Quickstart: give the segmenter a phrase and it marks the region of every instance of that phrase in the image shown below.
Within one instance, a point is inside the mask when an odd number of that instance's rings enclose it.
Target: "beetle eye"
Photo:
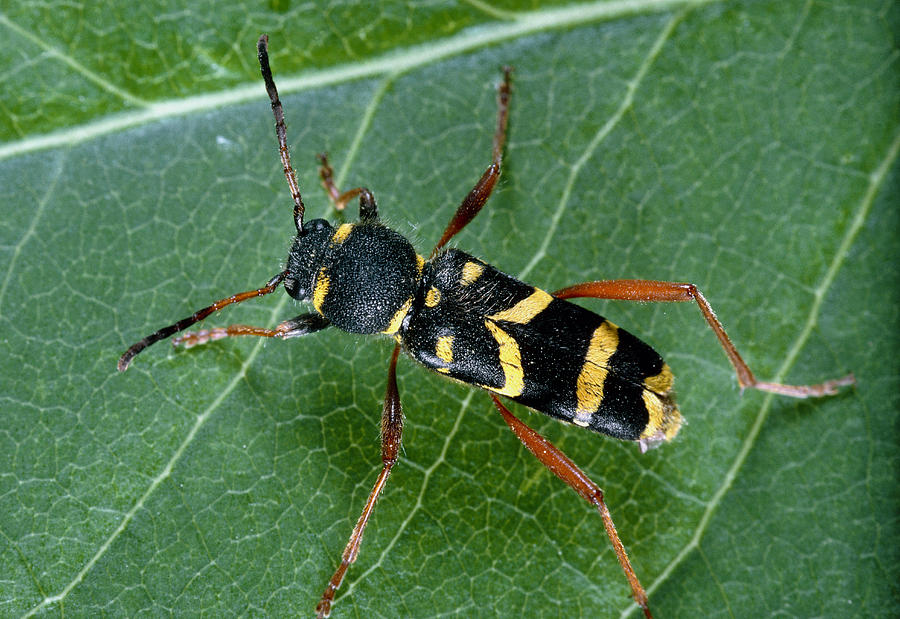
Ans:
[[[297,279],[291,278],[286,278],[284,282],[284,287],[286,291],[291,297],[300,300],[306,297],[306,290],[301,287]]]

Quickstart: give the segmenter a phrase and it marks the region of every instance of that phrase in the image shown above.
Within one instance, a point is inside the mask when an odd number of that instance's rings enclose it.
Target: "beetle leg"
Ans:
[[[327,153],[323,152],[316,155],[320,165],[319,170],[319,174],[322,186],[325,190],[329,198],[336,210],[341,211],[345,208],[346,204],[353,196],[342,198],[342,193],[334,183],[333,174],[333,169],[328,162],[328,157]]]
[[[473,220],[483,207],[490,195],[501,173],[502,153],[506,138],[510,92],[510,81],[511,67],[503,67],[503,80],[498,88],[498,108],[497,123],[493,141],[492,162],[485,171],[480,179],[461,203],[432,252],[432,257],[454,236]]]
[[[319,173],[321,183],[336,211],[343,211],[349,201],[358,195],[360,196],[360,219],[364,220],[377,217],[377,208],[374,197],[366,187],[358,187],[342,193],[335,184],[333,178],[333,170],[328,161],[327,153],[321,153],[316,156],[320,164]]]
[[[317,617],[321,619],[329,616],[335,593],[342,581],[348,568],[357,558],[364,531],[379,496],[385,485],[398,456],[402,434],[402,411],[396,379],[396,365],[400,348],[395,346],[390,361],[381,425],[382,462],[383,466],[342,555],[341,562],[328,584],[316,609]]]
[[[705,319],[716,335],[728,358],[735,370],[741,390],[749,388],[797,398],[817,397],[836,394],[839,387],[855,384],[855,379],[852,373],[840,378],[813,385],[790,385],[768,382],[762,382],[757,380],[734,346],[708,302],[694,284],[647,280],[631,280],[623,279],[588,282],[568,287],[555,292],[554,296],[564,299],[580,297],[651,302],[685,302],[696,301]]]
[[[173,339],[173,345],[187,348],[213,341],[236,336],[248,336],[271,337],[282,339],[288,339],[305,335],[321,330],[329,326],[330,322],[318,313],[307,313],[282,322],[273,329],[237,324],[216,328],[184,333]]]
[[[135,356],[149,346],[176,333],[185,329],[229,305],[272,293],[290,272],[283,271],[270,279],[266,285],[258,289],[234,294],[216,302],[171,325],[164,327],[135,343],[120,357],[117,367],[120,372],[125,371]]]
[[[647,595],[632,567],[624,547],[619,537],[604,499],[602,490],[570,459],[549,441],[516,417],[500,401],[495,394],[491,394],[494,403],[509,427],[524,445],[554,474],[595,507],[601,515],[605,529],[622,568],[631,587],[633,598],[648,619],[652,618],[648,605]]]

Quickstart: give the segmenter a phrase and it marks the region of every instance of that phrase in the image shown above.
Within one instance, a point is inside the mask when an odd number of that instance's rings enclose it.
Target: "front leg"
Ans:
[[[348,202],[359,195],[360,207],[360,220],[377,218],[377,207],[373,194],[365,187],[358,187],[342,193],[333,181],[333,170],[328,162],[327,153],[320,153],[317,157],[320,163],[319,174],[321,183],[334,207],[339,212],[344,210]]]
[[[257,289],[234,294],[219,300],[212,304],[175,323],[162,328],[140,340],[127,349],[118,361],[117,368],[120,372],[124,372],[129,366],[134,357],[151,345],[185,329],[204,319],[210,315],[232,304],[238,303],[274,292],[289,273],[286,269],[271,278],[265,286]]]
[[[330,322],[318,313],[307,313],[282,322],[273,329],[238,324],[217,328],[200,330],[183,334],[173,339],[173,345],[187,348],[228,337],[245,336],[272,337],[282,339],[286,339],[303,336],[323,329],[329,326]]]

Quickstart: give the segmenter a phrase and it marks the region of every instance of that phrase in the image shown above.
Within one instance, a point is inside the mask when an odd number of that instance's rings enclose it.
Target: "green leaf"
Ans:
[[[235,3],[121,6],[107,9],[22,3],[0,14],[4,72],[0,186],[5,212],[0,229],[4,274],[0,288],[0,615],[311,615],[381,466],[378,427],[390,341],[327,331],[290,343],[240,339],[176,352],[162,343],[143,352],[125,375],[115,372],[116,359],[133,341],[227,294],[260,286],[281,268],[292,235],[291,208],[253,48],[259,32],[269,32],[274,74],[282,91],[290,143],[310,217],[333,217],[316,175],[315,152],[329,151],[343,188],[366,184],[378,198],[382,215],[425,253],[489,161],[500,65],[514,64],[514,88],[503,178],[484,213],[454,243],[549,291],[577,281],[621,277],[692,281],[703,290],[759,378],[807,384],[853,372],[859,384],[835,397],[805,402],[739,390],[727,360],[694,305],[584,303],[651,342],[671,364],[687,424],[674,442],[650,453],[516,408],[600,483],[657,616],[892,616],[900,602],[898,307],[899,10],[894,2],[592,3],[555,9],[516,3],[295,5],[275,0],[265,7]],[[521,447],[481,392],[445,381],[403,359],[398,374],[406,419],[403,454],[371,520],[360,555],[337,594],[335,617],[471,615],[578,617],[636,614],[598,515]],[[228,310],[206,323],[271,325],[302,311],[281,292]]]

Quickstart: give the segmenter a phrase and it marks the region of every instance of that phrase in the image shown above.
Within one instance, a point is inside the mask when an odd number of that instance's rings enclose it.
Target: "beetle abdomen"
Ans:
[[[406,350],[423,365],[446,376],[493,391],[553,417],[622,439],[654,442],[672,438],[680,427],[681,417],[671,395],[672,373],[659,355],[647,344],[591,311],[530,286],[458,250],[448,250],[429,263],[407,328],[401,333]]]

